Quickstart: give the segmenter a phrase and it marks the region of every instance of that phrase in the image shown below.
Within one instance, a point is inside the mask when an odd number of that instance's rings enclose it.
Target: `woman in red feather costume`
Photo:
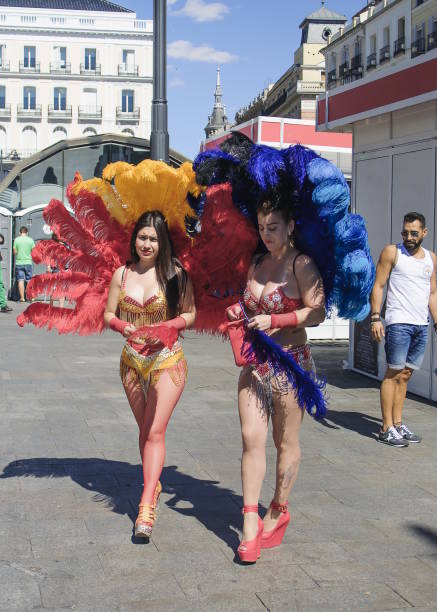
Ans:
[[[172,247],[164,218],[159,212],[146,212],[138,220],[133,230],[130,243],[131,253],[131,263],[117,269],[112,277],[104,319],[107,326],[127,339],[121,355],[120,373],[126,395],[139,428],[139,446],[143,468],[144,486],[135,527],[135,536],[150,537],[156,516],[156,509],[161,489],[159,480],[163,467],[165,455],[165,433],[168,422],[184,388],[187,368],[181,344],[178,340],[178,332],[192,325],[195,319],[195,309],[191,282],[182,266],[172,255]],[[163,337],[166,329],[170,332],[168,337]]]

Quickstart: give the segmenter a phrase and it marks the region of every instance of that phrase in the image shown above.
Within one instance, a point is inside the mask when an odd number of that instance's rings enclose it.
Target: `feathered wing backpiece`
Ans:
[[[348,186],[340,170],[333,164],[317,155],[314,151],[299,145],[280,150],[262,145],[257,145],[241,134],[234,134],[221,145],[221,149],[198,154],[193,166],[199,183],[206,186],[230,182],[233,202],[242,213],[256,224],[256,205],[263,199],[269,199],[277,193],[290,208],[296,223],[296,246],[315,260],[323,279],[328,313],[335,307],[340,317],[363,321],[369,311],[369,295],[373,284],[375,271],[369,250],[365,223],[361,216],[349,214],[350,195]]]
[[[43,274],[35,277],[29,282],[27,293],[30,298],[45,295],[54,298],[65,297],[75,308],[57,308],[41,302],[31,304],[17,320],[22,327],[26,322],[50,329],[57,329],[59,333],[78,333],[84,335],[101,332],[104,328],[103,316],[110,283],[114,271],[129,259],[129,244],[132,225],[143,212],[157,210],[163,213],[170,228],[185,229],[185,216],[196,216],[186,199],[189,192],[194,199],[201,197],[202,188],[196,183],[191,164],[184,164],[176,170],[162,162],[145,160],[137,166],[121,163],[111,164],[105,168],[102,179],[83,180],[78,173],[66,191],[74,215],[71,215],[60,200],[52,200],[43,212],[44,218],[60,241],[40,241],[32,252],[33,261],[59,268],[60,272]]]
[[[330,162],[317,155],[314,151],[298,145],[282,150],[255,144],[242,134],[234,134],[222,144],[219,150],[203,152],[197,157],[193,165],[199,183],[205,186],[214,185],[216,190],[229,190],[229,182],[233,202],[242,214],[256,226],[256,206],[262,199],[272,199],[277,193],[290,209],[295,220],[296,246],[315,260],[323,279],[328,315],[334,307],[341,317],[363,321],[369,311],[369,296],[374,280],[375,270],[370,254],[364,220],[358,215],[348,213],[350,200],[349,188],[341,172]],[[298,371],[288,363],[290,357],[264,333],[254,334],[247,334],[248,345],[247,354],[269,361],[274,371],[283,371],[293,381],[300,407],[304,405],[315,418],[322,418],[326,412],[326,404],[321,391],[323,385],[303,372]]]

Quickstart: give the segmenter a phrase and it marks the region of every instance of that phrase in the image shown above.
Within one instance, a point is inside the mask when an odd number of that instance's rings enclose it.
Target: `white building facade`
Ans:
[[[316,124],[319,131],[344,131],[353,133],[352,186],[352,209],[366,219],[372,256],[376,262],[384,244],[401,242],[400,234],[404,213],[417,210],[426,216],[428,231],[424,247],[435,251],[437,246],[437,0],[382,0],[368,4],[339,35],[333,37],[325,50],[328,63],[329,90],[318,99]],[[380,379],[384,375],[386,363],[383,345],[371,343],[368,323],[352,325],[350,363],[354,369]],[[430,327],[429,340],[423,366],[410,380],[409,389],[422,396],[437,400],[437,338]]]
[[[138,20],[134,12],[104,0],[38,1],[0,0],[0,155],[3,160],[26,157],[60,140],[106,133],[117,133],[149,139],[151,128],[151,106],[153,91],[153,20]],[[61,8],[68,3],[69,9]]]

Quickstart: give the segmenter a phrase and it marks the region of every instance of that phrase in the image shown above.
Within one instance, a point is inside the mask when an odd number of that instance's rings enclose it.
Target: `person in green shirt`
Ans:
[[[15,274],[18,285],[20,298],[20,302],[25,302],[25,281],[29,281],[32,277],[32,261],[31,252],[35,245],[33,239],[29,236],[27,227],[24,226],[20,228],[20,235],[14,239],[13,250],[15,257]]]
[[[1,265],[0,266],[0,312],[5,313],[11,312],[13,310],[7,304],[6,297],[6,293],[2,278]],[[5,240],[3,234],[0,234],[0,246],[2,246]],[[2,256],[0,251],[0,264],[2,260]]]

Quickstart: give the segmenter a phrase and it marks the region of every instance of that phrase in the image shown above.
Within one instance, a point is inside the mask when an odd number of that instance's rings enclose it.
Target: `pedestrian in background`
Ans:
[[[2,260],[1,249],[0,252],[0,312],[5,313],[13,311],[7,304],[6,297],[6,293],[5,288],[3,283],[1,265]],[[3,234],[0,234],[0,248],[4,244],[5,240]]]
[[[434,331],[437,331],[437,310],[436,255],[422,247],[422,243],[427,234],[425,216],[416,212],[411,212],[405,215],[401,234],[403,243],[386,245],[382,251],[378,263],[375,282],[371,296],[371,329],[373,339],[379,342],[385,337],[385,346],[387,369],[381,385],[380,396],[383,423],[379,436],[380,441],[393,446],[402,447],[421,442],[421,437],[410,430],[402,421],[402,412],[407,390],[408,382],[414,371],[419,369],[424,357],[428,332],[430,311],[434,321]],[[380,315],[384,288],[388,281],[385,318],[385,331]]]
[[[32,261],[31,252],[35,245],[33,239],[29,236],[27,227],[24,226],[20,228],[20,235],[14,239],[13,250],[15,257],[15,275],[18,285],[19,294],[20,298],[20,302],[25,302],[25,281],[28,282],[32,277]]]

